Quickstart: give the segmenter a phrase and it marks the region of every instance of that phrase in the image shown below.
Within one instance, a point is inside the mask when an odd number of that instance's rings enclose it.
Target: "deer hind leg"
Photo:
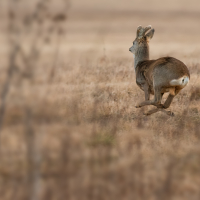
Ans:
[[[170,92],[170,93],[167,99],[163,105],[163,109],[165,109],[169,108],[170,104],[171,105],[173,98],[181,91],[179,90],[175,90],[175,88],[171,88],[169,92]]]
[[[171,105],[173,98],[177,95],[180,90],[175,90],[175,88],[173,89],[174,88],[170,89],[169,93],[170,91],[170,93],[164,104],[160,104],[157,108],[151,110],[144,114],[146,115],[150,115],[159,111],[163,112],[168,115],[173,116],[174,116],[174,113],[170,111],[166,111],[165,109],[169,108],[170,104]]]
[[[148,105],[152,105],[157,106],[161,104],[162,95],[161,93],[161,89],[162,88],[158,87],[154,89],[154,95],[155,93],[154,98],[153,100],[146,100],[142,102],[137,105],[136,104],[136,108],[138,108]],[[145,95],[145,100],[146,98],[146,93]]]
[[[162,108],[155,108],[151,110],[150,110],[143,114],[146,115],[150,115],[159,111],[160,111],[170,116],[174,116],[174,113],[170,111],[168,111]]]
[[[146,115],[150,115],[159,111],[163,112],[168,115],[173,116],[174,116],[174,113],[170,111],[166,111],[165,109],[169,108],[170,105],[175,95],[172,95],[170,93],[167,99],[164,104],[162,104],[158,105],[158,107],[148,111],[149,112],[143,113]]]

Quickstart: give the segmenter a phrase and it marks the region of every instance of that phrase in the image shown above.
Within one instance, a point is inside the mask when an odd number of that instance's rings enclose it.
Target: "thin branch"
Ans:
[[[6,106],[6,98],[8,94],[9,91],[12,78],[12,76],[16,66],[15,63],[16,57],[18,53],[19,49],[19,46],[18,45],[14,45],[16,46],[14,47],[12,52],[10,56],[10,62],[7,74],[7,78],[5,83],[3,87],[3,89],[1,94],[1,98],[0,115],[0,133],[1,131],[3,122]]]

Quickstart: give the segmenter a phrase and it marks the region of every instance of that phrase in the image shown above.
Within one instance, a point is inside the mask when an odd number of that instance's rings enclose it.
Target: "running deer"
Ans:
[[[134,65],[136,76],[136,82],[139,87],[144,91],[145,95],[145,100],[137,105],[136,104],[136,108],[142,107],[146,105],[153,105],[157,107],[143,114],[148,115],[161,111],[173,117],[174,113],[170,111],[166,111],[165,109],[169,108],[170,105],[173,99],[180,91],[182,89],[188,84],[190,78],[190,74],[188,69],[184,63],[172,57],[163,57],[156,60],[149,60],[149,41],[153,36],[155,31],[150,25],[144,28],[140,25],[137,29],[136,38],[133,42],[133,46],[128,50],[133,53],[134,57]],[[169,92],[168,97],[164,104],[161,104],[161,100],[164,93]],[[154,95],[154,99],[150,101],[150,94]]]

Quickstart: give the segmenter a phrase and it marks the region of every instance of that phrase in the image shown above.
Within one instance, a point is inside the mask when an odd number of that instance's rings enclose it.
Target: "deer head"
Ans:
[[[137,29],[136,35],[136,39],[133,42],[133,46],[129,48],[129,51],[133,53],[133,54],[137,54],[135,53],[139,50],[142,50],[144,47],[144,49],[148,49],[148,44],[151,38],[153,37],[154,33],[155,30],[150,28],[152,27],[150,25],[145,28],[144,28],[141,26],[140,25]]]

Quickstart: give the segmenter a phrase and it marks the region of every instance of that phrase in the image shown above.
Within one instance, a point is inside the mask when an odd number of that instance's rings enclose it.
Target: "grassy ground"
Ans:
[[[37,17],[26,25],[27,16],[31,15],[34,11],[35,1],[28,3],[23,1],[6,5],[6,1],[1,2],[2,7],[0,29],[0,56],[1,60],[0,73],[1,92],[0,117],[0,146],[0,199],[89,199],[153,199],[200,199],[200,169],[200,82],[199,78],[200,70],[200,48],[198,42],[200,38],[198,1],[174,1],[164,7],[156,0],[149,5],[147,0],[133,3],[126,0],[126,4],[119,1],[104,2],[87,0],[81,2],[77,0],[70,3],[70,9],[62,1],[55,3],[54,1],[47,3],[47,11],[40,11]],[[136,104],[144,99],[144,93],[136,86],[132,55],[127,51],[135,38],[136,27],[140,24],[144,26],[150,24],[154,27],[156,32],[150,44],[150,55],[152,59],[164,56],[173,56],[185,62],[189,69],[191,76],[189,85],[181,91],[173,101],[170,109],[176,114],[173,118],[162,113],[157,113],[147,117],[142,114],[153,107],[149,106],[141,109],[134,108]],[[9,14],[10,18],[5,15],[10,8],[16,8]],[[163,100],[167,97],[165,93]],[[62,16],[67,14],[67,18]]]

